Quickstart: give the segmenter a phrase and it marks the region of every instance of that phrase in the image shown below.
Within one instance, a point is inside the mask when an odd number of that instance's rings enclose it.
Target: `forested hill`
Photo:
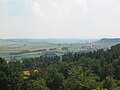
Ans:
[[[24,59],[22,63],[18,61],[14,62],[7,62],[2,58],[0,58],[0,89],[3,90],[120,90],[120,43],[116,45],[111,47],[111,49],[104,50],[102,49],[93,52],[85,53],[78,52],[74,53],[68,53],[64,55],[61,57],[57,56],[53,57],[46,57],[40,56],[42,57],[34,58]]]
[[[98,41],[96,41],[96,43],[101,44],[105,44],[109,45],[110,44],[111,45],[120,43],[120,38],[110,38],[112,39],[108,38],[104,38]]]

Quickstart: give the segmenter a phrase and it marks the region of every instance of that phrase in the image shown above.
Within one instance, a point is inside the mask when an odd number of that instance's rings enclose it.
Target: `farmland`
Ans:
[[[83,47],[87,47],[91,45],[91,43],[85,42],[78,43],[70,41],[71,40],[66,40],[67,42],[66,42],[62,40],[58,40],[58,42],[55,40],[49,40],[49,43],[48,41],[38,40],[22,40],[24,39],[20,40],[11,39],[9,40],[0,40],[0,56],[1,56],[7,59],[8,60],[13,59],[11,60],[16,59],[24,58],[35,57],[40,57],[38,56],[47,54],[52,55],[61,55],[66,52],[70,51],[71,52],[86,50],[88,49],[86,48]],[[68,41],[70,43],[67,43]],[[75,41],[74,39],[73,41]]]
[[[115,43],[115,41],[114,43],[110,42],[107,42],[105,43],[106,38],[104,41],[103,39],[99,41],[93,40],[87,40],[71,39],[49,39],[51,40],[45,39],[1,39],[0,42],[0,56],[1,56],[6,59],[9,60],[21,60],[19,59],[23,58],[38,57],[42,55],[45,56],[45,55],[50,56],[58,55],[58,56],[68,52],[75,52],[82,51],[80,52],[95,50],[102,48],[106,49],[107,48]],[[114,41],[116,40],[112,40]],[[103,41],[105,42],[102,42]]]

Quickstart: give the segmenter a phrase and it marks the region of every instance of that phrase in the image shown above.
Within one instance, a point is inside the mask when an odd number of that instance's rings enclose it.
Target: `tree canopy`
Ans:
[[[120,90],[120,44],[116,45],[111,47],[111,49],[105,50],[101,49],[96,51],[86,53],[76,52],[75,53],[71,52],[67,53],[62,56],[62,59],[58,56],[49,57],[45,56],[41,56],[36,58],[28,58],[21,60],[24,62],[16,61],[7,62],[4,58],[0,58],[0,89],[5,90],[107,90]],[[26,76],[24,72],[28,73]]]

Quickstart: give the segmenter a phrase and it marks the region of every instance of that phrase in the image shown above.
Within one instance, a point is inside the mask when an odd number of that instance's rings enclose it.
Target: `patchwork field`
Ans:
[[[69,52],[85,51],[89,51],[96,50],[101,48],[106,49],[110,47],[110,46],[115,44],[118,43],[118,38],[116,42],[115,43],[116,38],[115,40],[111,40],[111,41],[106,39],[102,39],[98,41],[92,40],[85,40],[71,39],[65,40],[67,39],[49,39],[51,40],[47,39],[0,39],[0,56],[1,56],[8,60],[21,60],[19,59],[23,58],[38,57],[42,55],[45,56],[64,55],[62,54]]]

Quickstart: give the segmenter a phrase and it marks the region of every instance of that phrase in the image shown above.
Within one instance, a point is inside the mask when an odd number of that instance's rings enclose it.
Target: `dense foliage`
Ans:
[[[61,57],[57,56],[51,57],[46,57],[40,56],[42,57],[24,59],[23,62],[15,61],[17,62],[7,62],[2,58],[0,58],[0,89],[3,90],[107,90],[120,90],[120,43],[116,45],[111,47],[111,49],[105,50],[102,49],[95,51],[87,53],[82,53],[78,52],[74,53],[70,53],[70,52],[66,54]],[[24,74],[24,70],[30,73],[27,75]]]

